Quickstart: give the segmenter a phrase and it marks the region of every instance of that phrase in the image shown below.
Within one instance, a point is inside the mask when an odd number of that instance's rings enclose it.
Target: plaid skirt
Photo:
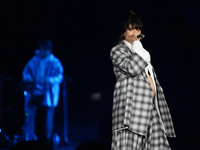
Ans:
[[[114,132],[112,138],[112,150],[171,150],[165,133],[158,114],[155,108],[153,107],[148,128],[147,135],[145,136],[137,134],[132,132],[127,129],[120,131]]]

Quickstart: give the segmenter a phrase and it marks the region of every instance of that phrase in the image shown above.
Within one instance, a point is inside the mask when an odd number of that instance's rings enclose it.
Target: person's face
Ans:
[[[132,44],[133,41],[138,40],[140,40],[136,37],[141,34],[141,30],[136,28],[134,27],[136,26],[132,26],[130,23],[129,26],[129,27],[124,33],[125,40]]]
[[[47,51],[44,47],[40,47],[40,54],[42,58],[49,56],[51,53],[51,48],[49,51],[47,48]]]

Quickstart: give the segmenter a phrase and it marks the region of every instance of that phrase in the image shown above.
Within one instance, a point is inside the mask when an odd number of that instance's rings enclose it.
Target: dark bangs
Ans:
[[[143,27],[142,23],[139,18],[137,18],[136,14],[132,12],[130,12],[127,18],[123,24],[123,34],[128,28],[129,30],[129,26],[130,24],[134,27],[136,28],[134,29],[140,29],[142,32],[142,25]]]

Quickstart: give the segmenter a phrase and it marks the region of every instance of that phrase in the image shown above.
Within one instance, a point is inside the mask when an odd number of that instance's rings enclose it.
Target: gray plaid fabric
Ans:
[[[168,142],[166,135],[164,132],[164,130],[162,124],[161,124],[159,116],[155,108],[156,107],[153,107],[150,119],[150,123],[149,123],[147,135],[145,139],[144,140],[144,150],[171,150],[171,149]]]
[[[151,109],[153,102],[152,96],[153,92],[147,77],[145,70],[145,68],[147,65],[146,61],[141,58],[137,53],[133,53],[127,46],[124,42],[123,42],[113,48],[110,53],[111,58],[114,68],[114,72],[116,76],[117,80],[115,87],[113,100],[112,127],[112,131],[117,130],[123,127],[128,127],[129,130],[140,135],[146,136],[148,132],[147,130],[149,125],[149,123],[151,116]],[[157,95],[158,106],[162,122],[166,131],[166,135],[170,137],[175,137],[175,134],[171,117],[164,95],[163,91],[159,83],[154,70],[153,70],[155,82],[156,83]]]
[[[126,129],[127,130],[124,130],[116,132],[113,133],[112,142],[112,150],[171,150],[165,134],[164,131],[162,124],[161,124],[159,116],[155,108],[153,108],[151,112],[150,122],[148,126],[147,132],[147,136],[143,136],[132,132]]]
[[[142,150],[142,146],[143,136],[133,133],[128,130],[122,130],[124,131],[115,132],[113,133],[112,142],[112,150]]]

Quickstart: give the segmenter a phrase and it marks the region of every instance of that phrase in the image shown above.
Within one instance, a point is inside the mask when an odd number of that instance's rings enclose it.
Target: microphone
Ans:
[[[143,34],[141,34],[137,36],[137,38],[142,39],[146,36]]]

